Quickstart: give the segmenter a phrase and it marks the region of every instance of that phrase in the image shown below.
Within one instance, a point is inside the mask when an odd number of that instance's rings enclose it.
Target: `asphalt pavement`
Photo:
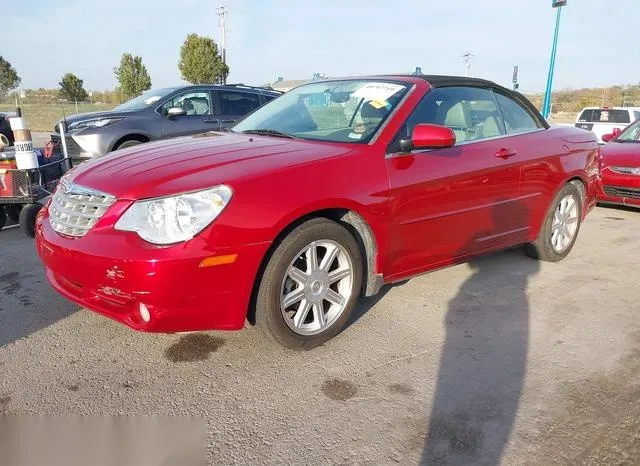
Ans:
[[[640,254],[640,212],[614,208],[596,208],[584,224],[576,246],[567,260],[556,264],[535,262],[516,249],[432,273],[393,287],[362,303],[352,324],[334,340],[309,352],[295,352],[267,343],[253,327],[234,333],[216,332],[175,335],[139,334],[64,300],[49,288],[32,242],[15,228],[0,231],[0,413],[66,415],[190,415],[206,422],[208,460],[214,464],[280,464],[634,464],[640,454],[640,326],[638,317]]]

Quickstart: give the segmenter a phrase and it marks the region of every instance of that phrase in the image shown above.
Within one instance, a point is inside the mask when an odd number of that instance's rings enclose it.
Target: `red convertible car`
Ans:
[[[640,207],[640,119],[630,125],[621,132],[619,130],[602,138],[606,143],[601,152],[601,189],[598,196],[599,203],[608,204],[615,204],[636,207]]]
[[[382,286],[499,249],[524,244],[529,256],[548,261],[562,260],[574,246],[583,219],[595,204],[599,175],[599,147],[593,133],[570,127],[550,127],[524,96],[485,80],[458,77],[389,75],[313,82],[289,91],[245,118],[228,132],[213,132],[126,149],[76,167],[63,179],[48,206],[40,212],[37,224],[37,249],[51,284],[59,293],[85,307],[143,332],[179,332],[242,328],[247,320],[283,345],[295,348],[311,348],[335,336],[346,325],[359,298],[376,294]]]

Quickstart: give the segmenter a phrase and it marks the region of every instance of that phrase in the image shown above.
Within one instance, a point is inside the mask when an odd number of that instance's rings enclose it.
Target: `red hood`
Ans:
[[[254,175],[266,171],[314,161],[347,153],[350,149],[337,144],[229,133],[208,133],[206,134],[149,143],[96,158],[77,167],[67,177],[77,184],[111,194],[121,199],[136,199],[156,197],[206,188],[223,183],[231,183],[239,178]]]
[[[603,161],[605,166],[617,166],[640,167],[640,143],[624,143],[610,142],[603,147],[601,151]]]

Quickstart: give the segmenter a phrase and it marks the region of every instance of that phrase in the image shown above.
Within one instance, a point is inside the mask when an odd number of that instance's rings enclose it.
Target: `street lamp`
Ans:
[[[546,120],[550,114],[552,91],[555,63],[558,39],[561,15],[562,8],[567,5],[567,0],[552,0],[552,8],[557,9],[556,20],[552,50],[548,77],[543,108],[543,116]]]

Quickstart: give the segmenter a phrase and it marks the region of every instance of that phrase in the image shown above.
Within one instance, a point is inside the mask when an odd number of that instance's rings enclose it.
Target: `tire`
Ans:
[[[7,205],[5,208],[8,218],[14,222],[19,222],[19,217],[22,206],[18,204],[10,204],[12,205]]]
[[[19,223],[21,231],[26,235],[30,237],[35,237],[35,225],[36,217],[38,213],[43,206],[39,204],[27,204],[21,209],[19,217]]]
[[[359,298],[362,285],[363,266],[360,248],[351,233],[339,223],[323,218],[317,218],[305,222],[294,229],[280,242],[269,259],[260,280],[255,303],[255,323],[262,333],[284,346],[296,350],[307,350],[322,344],[337,335],[347,323]],[[294,297],[294,292],[302,297],[292,301],[292,305],[282,310],[281,303],[284,296]],[[315,263],[325,268],[312,267],[313,273],[309,275],[310,248],[315,251]],[[298,315],[307,317],[301,322],[294,317]],[[330,251],[335,253],[330,261],[327,255]],[[291,278],[290,271],[294,271],[297,281]]]
[[[536,241],[525,245],[525,252],[533,258],[544,261],[551,262],[557,262],[565,258],[571,252],[579,234],[582,217],[582,207],[583,203],[581,191],[575,184],[569,183],[564,186],[556,196],[550,206],[538,237]],[[554,228],[554,220],[557,214],[561,218],[566,218],[564,234],[562,226],[558,229]],[[561,214],[562,202],[570,203],[563,206],[573,213]],[[558,241],[558,236],[563,236],[566,240],[566,233],[572,233],[566,242],[562,240]],[[571,226],[575,224],[575,229]],[[557,230],[558,234],[553,233]]]
[[[135,139],[130,139],[122,142],[113,150],[119,150],[124,149],[145,143],[142,141]]]
[[[0,205],[0,230],[5,226],[7,217],[5,207],[4,205]]]

